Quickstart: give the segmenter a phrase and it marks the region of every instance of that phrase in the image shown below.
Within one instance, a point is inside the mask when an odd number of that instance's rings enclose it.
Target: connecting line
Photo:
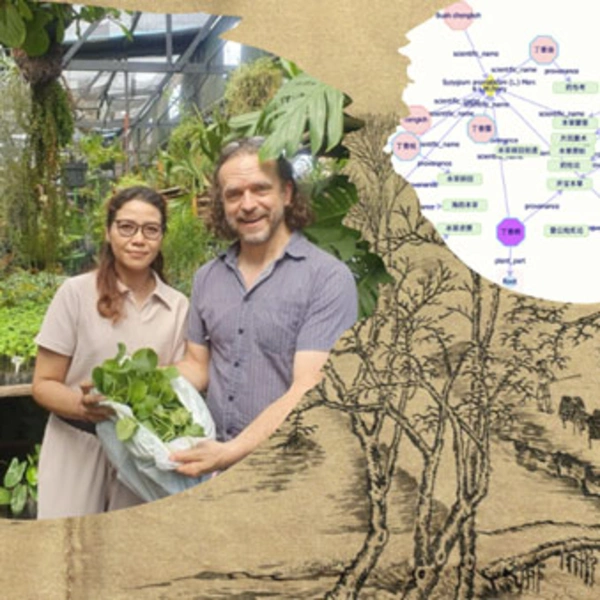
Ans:
[[[471,48],[475,53],[476,55],[476,59],[479,65],[483,77],[487,76],[486,75],[486,72],[483,64],[479,57],[479,54],[475,47],[475,46],[467,30],[464,31],[464,32],[469,44]]]
[[[564,111],[547,106],[534,101],[523,97],[518,95],[513,92],[506,91],[503,95],[509,96],[528,104],[530,104],[538,108],[553,112],[558,112],[562,114],[564,113]]]
[[[429,167],[429,165],[417,165],[405,176],[406,181],[410,181],[410,176],[421,168],[425,167]],[[420,152],[416,159],[417,164],[421,160],[427,160],[427,156]],[[436,166],[437,170],[441,173],[446,174],[448,170],[441,166]]]
[[[595,188],[591,188],[591,190],[590,190],[596,197],[600,198],[600,194]]]
[[[579,174],[577,175],[581,175],[585,177],[588,176],[592,176],[598,172],[599,170],[599,168],[596,168],[584,174]]]
[[[503,194],[505,205],[505,209],[507,217],[510,217],[510,211],[506,181],[504,170],[504,162],[501,158],[499,161],[500,175],[502,186]],[[494,121],[496,124],[496,129],[497,137],[499,137],[499,130],[496,107],[492,109],[493,111]]]
[[[523,63],[516,67],[515,73],[519,73],[522,68],[523,68],[533,60],[531,58],[527,58]]]
[[[600,168],[596,168],[584,174],[575,171],[574,174],[580,178],[583,178],[592,176],[597,173],[600,169]],[[600,198],[600,193],[593,187],[588,191],[591,191],[596,197]]]
[[[560,191],[555,192],[548,200],[543,203],[542,203],[540,207],[532,210],[523,220],[523,223],[527,221],[540,211],[542,207],[547,205],[554,201],[557,197],[558,196],[562,195],[562,190],[558,190]]]
[[[507,270],[507,274],[510,278],[513,275],[512,266],[513,253],[513,249],[511,246],[509,249],[509,261]]]
[[[472,93],[462,98],[456,100],[458,101],[447,105],[445,105],[449,108],[451,108],[457,104],[458,104],[458,108],[452,110],[457,111],[466,106],[464,103],[473,97],[477,97],[477,93]],[[437,128],[441,126],[449,119],[455,118],[454,114],[450,116],[443,117],[437,121],[435,125],[432,125],[428,131],[421,137],[423,138],[425,137]]]
[[[560,66],[556,60],[551,63],[552,68],[553,67],[554,67],[559,70],[562,70],[561,66]],[[566,82],[571,81],[571,78],[569,74],[565,73],[563,75],[565,83]]]
[[[521,63],[518,67],[514,67],[512,71],[507,72],[506,74],[496,78],[497,83],[506,83],[506,80],[514,75],[518,75],[525,66],[532,60],[529,57],[525,62]]]
[[[504,169],[504,160],[499,160],[500,173],[503,192],[505,203],[506,216],[509,217],[511,216],[508,198],[508,194],[507,190],[505,174]]]
[[[455,128],[465,117],[459,117],[456,121],[448,131],[438,140],[438,144],[442,142]],[[419,154],[423,157],[426,161],[439,147],[439,146],[433,148],[426,154]],[[417,164],[405,177],[408,182],[415,171],[416,171],[421,167]]]
[[[540,138],[540,139],[547,148],[550,148],[550,144],[529,122],[526,118],[522,116],[516,108],[511,104],[509,104],[509,107],[523,122],[536,136]]]
[[[505,83],[508,78],[514,75],[519,74],[524,67],[528,65],[527,64],[531,62],[531,58],[527,59],[521,64],[514,68],[514,70],[509,72],[502,76],[495,79],[500,83]]]

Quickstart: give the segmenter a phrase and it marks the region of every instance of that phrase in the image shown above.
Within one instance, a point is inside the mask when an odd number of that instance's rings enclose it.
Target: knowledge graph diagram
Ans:
[[[592,1],[574,0],[568,5],[531,0],[526,3],[514,0],[455,2],[409,34],[409,45],[400,50],[410,58],[409,82],[403,98],[410,111],[388,140],[385,150],[390,153],[393,166],[416,190],[423,214],[433,223],[452,251],[469,267],[502,286],[531,295],[559,301],[600,302],[600,277],[592,276],[596,257],[600,258],[600,156],[596,150],[600,128],[600,66],[595,57],[596,25],[600,10]]]

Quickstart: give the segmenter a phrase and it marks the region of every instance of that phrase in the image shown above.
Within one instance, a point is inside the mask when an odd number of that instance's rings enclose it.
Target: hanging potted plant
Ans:
[[[63,165],[63,170],[64,184],[67,189],[72,189],[84,187],[86,183],[86,175],[88,167],[87,163],[84,161],[71,160]]]
[[[62,218],[65,208],[64,199],[57,185],[61,169],[61,151],[71,140],[74,129],[73,111],[68,93],[60,82],[63,50],[62,45],[66,29],[73,23],[92,22],[108,15],[117,18],[120,13],[116,9],[24,0],[4,0],[0,5],[0,45],[10,49],[13,57],[24,79],[30,87],[31,117],[23,159],[28,171],[23,194],[25,204],[23,226],[25,236],[36,241],[36,247],[31,248],[33,266],[42,267],[56,263],[61,235]]]

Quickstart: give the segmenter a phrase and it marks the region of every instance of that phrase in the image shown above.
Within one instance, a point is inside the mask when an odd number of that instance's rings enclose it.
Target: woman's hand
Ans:
[[[93,384],[85,382],[85,383],[80,384],[82,395],[79,402],[80,408],[80,418],[85,421],[96,423],[100,422],[109,418],[114,412],[112,408],[105,406],[100,406],[99,402],[105,398],[101,395],[96,393],[92,393]]]

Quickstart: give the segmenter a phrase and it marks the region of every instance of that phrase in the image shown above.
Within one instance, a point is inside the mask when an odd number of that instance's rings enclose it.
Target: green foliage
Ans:
[[[33,265],[40,268],[51,267],[57,264],[61,250],[66,199],[64,190],[55,183],[61,168],[60,150],[70,142],[74,129],[74,121],[68,96],[59,81],[53,80],[45,85],[36,87],[31,97],[31,117],[26,150],[23,158],[31,167],[28,179],[29,218],[25,222],[22,234],[24,239],[23,249],[26,249]]]
[[[343,220],[352,206],[358,202],[356,187],[347,176],[338,173],[325,180],[317,181],[312,190],[312,205],[316,219],[315,224],[304,229],[306,237],[344,262],[353,273],[357,282],[359,301],[359,319],[371,315],[376,307],[379,284],[393,283],[393,278],[386,270],[382,259],[377,255],[369,252],[369,243],[361,239],[360,231],[344,226]]]
[[[113,139],[110,143],[106,143],[102,135],[98,133],[92,133],[82,137],[79,141],[78,145],[90,169],[94,170],[108,167],[115,163],[119,163],[125,161],[125,154],[118,138]]]
[[[3,142],[0,151],[0,166],[3,175],[0,182],[0,222],[2,226],[0,233],[4,249],[13,265],[29,268],[54,268],[70,245],[69,234],[65,225],[67,206],[66,198],[56,179],[60,162],[60,146],[70,140],[73,130],[73,121],[69,100],[64,89],[55,81],[38,89],[36,95],[25,83],[12,59],[6,59],[1,63],[5,67],[0,77],[0,138]]]
[[[345,156],[343,141],[345,134],[363,126],[363,122],[344,114],[344,109],[351,100],[341,92],[309,76],[292,63],[281,60],[280,65],[286,76],[286,80],[277,93],[262,109],[232,118],[229,123],[233,134],[240,136],[263,135],[266,139],[260,154],[263,160],[273,159],[282,154],[290,158],[294,157],[301,148],[307,148],[313,156]],[[369,251],[369,243],[361,238],[361,232],[344,225],[343,221],[350,209],[358,200],[356,187],[346,176],[339,174],[325,174],[318,166],[308,185],[316,220],[315,224],[303,230],[309,239],[347,264],[355,276],[359,293],[359,314],[361,318],[370,315],[376,306],[379,284],[391,282],[392,278],[380,257]],[[333,159],[330,164],[334,171],[340,170]]]
[[[182,186],[193,193],[200,193],[209,187],[214,165],[223,146],[232,139],[262,134],[266,139],[260,155],[265,160],[284,154],[291,159],[303,148],[309,149],[313,156],[327,157],[344,156],[343,141],[345,134],[362,126],[363,122],[345,114],[344,109],[351,101],[344,94],[304,73],[291,62],[279,60],[275,68],[284,75],[284,82],[274,96],[260,109],[225,120],[219,113],[210,125],[199,113],[186,117],[174,131],[166,153],[163,157],[168,181]],[[357,201],[356,187],[346,176],[326,174],[318,169],[307,185],[316,216],[316,223],[304,232],[316,244],[344,261],[356,276],[359,293],[360,317],[368,316],[374,309],[378,295],[378,285],[392,281],[382,260],[370,251],[368,242],[362,239],[359,231],[343,225],[343,221],[348,211]],[[330,166],[338,170],[341,164],[330,158]],[[167,265],[174,257],[174,251],[167,259]]]
[[[126,442],[136,431],[139,423],[157,435],[162,441],[167,442],[179,437],[187,436],[204,437],[204,429],[199,425],[192,422],[191,414],[180,402],[170,383],[179,374],[174,367],[158,368],[158,357],[155,351],[150,348],[141,348],[130,357],[126,356],[126,346],[119,342],[117,355],[113,359],[108,359],[93,369],[92,378],[96,389],[110,400],[128,405],[132,409],[135,419],[127,418],[119,420],[116,430],[118,439]]]
[[[24,194],[23,189],[29,173],[28,165],[22,161],[24,133],[29,124],[30,106],[30,93],[13,61],[8,58],[0,59],[0,138],[3,142],[0,146],[0,169],[2,173],[0,180],[0,255],[4,254],[8,260],[18,259],[18,241],[22,228]]]
[[[0,279],[0,322],[2,326],[0,330],[0,359],[6,369],[10,369],[13,357],[21,357],[23,361],[22,367],[27,367],[35,356],[37,348],[33,340],[40,327],[47,308],[58,286],[64,278],[48,273],[42,272],[35,275],[24,271],[17,271]]]
[[[227,107],[228,114],[232,116],[244,114],[262,109],[277,93],[283,82],[283,72],[280,66],[269,57],[261,57],[250,63],[243,64],[232,72],[225,88],[224,97]]]
[[[199,195],[205,192],[210,185],[213,168],[222,147],[230,134],[230,129],[226,119],[217,110],[213,113],[211,122],[206,121],[197,110],[184,116],[180,124],[172,131],[166,151],[161,154],[160,158],[166,185],[171,186],[180,186],[187,192],[193,195]]]
[[[26,142],[20,165],[22,173],[20,207],[13,207],[11,216],[16,222],[18,234],[11,236],[11,241],[19,252],[22,264],[38,268],[54,268],[58,264],[61,254],[71,243],[63,229],[67,205],[64,189],[56,183],[60,180],[62,151],[71,140],[74,129],[72,109],[67,93],[60,82],[62,52],[60,47],[67,27],[72,23],[92,22],[107,15],[117,20],[120,10],[29,0],[4,0],[0,4],[0,44],[12,49],[11,54],[25,80],[29,83],[31,108],[29,124],[24,130]]]
[[[188,196],[182,199],[172,200],[169,204],[169,211],[168,230],[163,242],[162,250],[165,259],[166,275],[169,283],[189,297],[194,273],[200,266],[216,256],[219,250],[225,246],[223,242],[216,239],[208,231],[203,221],[195,216]]]
[[[289,157],[294,156],[301,147],[307,145],[313,155],[326,154],[342,144],[344,134],[362,126],[362,121],[344,114],[344,108],[350,103],[350,99],[341,92],[301,71],[292,63],[281,60],[280,64],[288,76],[275,96],[260,110],[232,118],[230,122],[232,129],[245,136],[258,135],[266,136],[265,144],[261,149],[261,158],[268,159],[275,158],[283,153]]]
[[[41,325],[43,316],[38,307],[29,306],[25,308],[17,307],[0,307],[0,320],[3,324],[0,337],[0,357],[4,358],[3,362],[8,364],[13,357],[22,357],[26,366],[36,355],[36,346],[33,340]]]
[[[38,147],[34,147],[36,164],[39,169],[44,162],[52,161],[53,167],[60,158],[56,153],[51,156],[41,154],[51,148],[57,152],[69,144],[74,132],[74,119],[69,98],[65,90],[59,81],[55,80],[46,85],[39,88],[37,93],[32,96],[32,120],[30,132]]]
[[[0,506],[9,506],[11,515],[16,517],[22,514],[28,502],[37,503],[38,468],[40,447],[41,445],[37,444],[33,453],[27,455],[26,460],[21,460],[17,457],[12,458],[5,473],[3,480],[3,485],[0,489]]]
[[[116,20],[121,12],[117,9],[46,2],[41,2],[33,0],[4,0],[0,6],[0,44],[10,48],[19,48],[26,52],[30,57],[42,56],[47,52],[53,42],[63,43],[66,28],[74,21],[78,24],[83,21],[90,23],[106,16],[111,16]]]

